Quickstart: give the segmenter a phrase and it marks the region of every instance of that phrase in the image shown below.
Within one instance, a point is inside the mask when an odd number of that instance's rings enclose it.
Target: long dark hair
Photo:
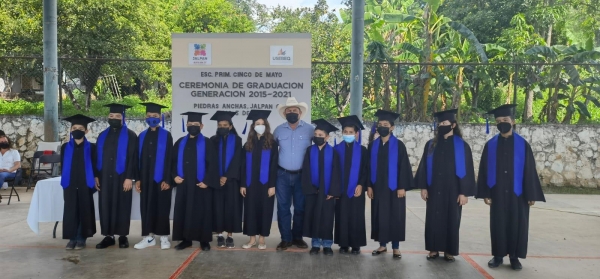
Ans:
[[[428,154],[432,154],[437,144],[438,138],[438,129],[436,129],[434,133],[434,137],[428,151]],[[455,124],[457,125],[453,128],[453,135],[456,136],[463,137],[462,134],[461,130],[456,120],[452,120],[450,125]]]
[[[263,146],[263,149],[269,149],[273,146],[274,142],[275,142],[274,137],[271,132],[271,130],[269,122],[265,119],[263,119],[265,127],[265,131],[262,136],[265,138],[265,142]],[[251,152],[254,148],[255,143],[256,145],[257,139],[257,135],[255,130],[254,129],[256,121],[254,121],[254,122],[249,128],[248,139],[245,146],[246,151],[247,151]]]

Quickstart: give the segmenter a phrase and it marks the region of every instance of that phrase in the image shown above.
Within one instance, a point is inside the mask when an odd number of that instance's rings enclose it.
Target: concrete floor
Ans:
[[[272,278],[512,278],[516,276],[520,278],[600,278],[600,196],[564,195],[546,195],[548,202],[536,204],[531,212],[529,251],[528,258],[521,261],[524,267],[523,271],[515,272],[506,264],[496,269],[487,268],[487,262],[490,258],[489,219],[487,206],[481,201],[471,199],[464,209],[461,227],[461,254],[454,263],[449,264],[442,260],[426,261],[423,235],[425,212],[425,205],[416,191],[408,193],[407,239],[401,246],[403,257],[401,261],[391,259],[391,254],[374,257],[369,253],[378,246],[371,239],[361,255],[339,255],[335,244],[336,254],[332,257],[308,255],[308,251],[294,248],[284,252],[276,252],[274,248],[280,240],[276,222],[272,227],[272,235],[267,240],[268,249],[264,251],[239,249],[248,238],[240,234],[234,235],[237,249],[216,249],[213,241],[213,250],[201,253],[196,242],[192,248],[181,251],[170,250],[162,251],[157,246],[143,250],[111,248],[97,251],[94,247],[101,239],[100,234],[88,240],[88,248],[81,251],[64,251],[66,241],[61,239],[61,224],[57,231],[58,239],[52,239],[53,223],[40,223],[40,236],[33,233],[25,223],[32,192],[20,187],[21,202],[13,200],[8,207],[4,198],[0,206],[0,278]],[[132,221],[130,243],[131,247],[140,240],[140,221]]]

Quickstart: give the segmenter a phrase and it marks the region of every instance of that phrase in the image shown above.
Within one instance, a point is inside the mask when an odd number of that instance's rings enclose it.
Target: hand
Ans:
[[[398,198],[404,198],[406,195],[406,191],[403,189],[399,189],[398,188],[397,193]]]
[[[272,187],[268,189],[268,196],[269,198],[274,196],[275,194],[275,187]]]
[[[196,185],[203,189],[207,188],[208,187],[205,183],[201,182]]]
[[[163,181],[161,184],[161,191],[169,190],[170,189],[170,185]]]
[[[535,201],[530,201],[528,202],[529,206],[533,206],[535,203]]]
[[[224,186],[226,184],[227,180],[227,178],[225,177],[221,177],[220,180],[220,186]]]
[[[466,205],[468,202],[468,198],[465,196],[461,194],[461,196],[460,194],[457,200],[457,203],[461,206]]]
[[[135,184],[135,188],[138,193],[141,193],[141,183],[140,181],[136,181]]]
[[[429,200],[428,199],[428,190],[426,189],[422,189],[421,192],[421,198],[425,201]]]
[[[362,193],[362,187],[361,185],[357,185],[356,189],[355,190],[354,197],[360,197]]]
[[[484,203],[488,205],[491,205],[492,204],[492,200],[489,198],[484,198]]]
[[[98,178],[96,176],[95,179],[95,187],[97,191],[100,191],[100,183]]]
[[[5,169],[0,169],[0,172],[9,172],[9,170]]]
[[[131,179],[125,179],[124,184],[123,182],[123,186],[124,192],[127,192],[131,190],[133,186],[133,183]]]
[[[246,197],[246,187],[240,187],[240,194],[244,197]]]
[[[177,184],[181,184],[184,180],[184,179],[178,176],[174,179]]]
[[[329,200],[334,197],[330,195],[327,195],[326,201],[327,200]]]
[[[375,198],[374,197],[374,195],[372,187],[368,187],[367,190],[367,196],[371,199]]]

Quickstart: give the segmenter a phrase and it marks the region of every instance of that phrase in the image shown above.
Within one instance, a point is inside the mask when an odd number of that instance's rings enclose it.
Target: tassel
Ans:
[[[360,129],[358,132],[358,142],[360,146],[362,139],[362,132]]]
[[[186,131],[185,130],[185,125],[183,117],[182,118],[181,122],[182,124],[182,130],[185,134]]]
[[[376,130],[377,123],[375,120],[371,128],[371,134],[374,134]]]
[[[242,134],[246,135],[244,134],[246,134],[247,126],[247,120]]]
[[[487,116],[486,119],[486,134],[489,134],[490,133],[489,128],[489,120]]]
[[[162,127],[164,130],[165,126],[165,119],[164,114],[160,115],[162,116]]]
[[[435,131],[436,127],[436,121],[434,120],[433,122],[432,131]]]
[[[122,114],[122,118],[123,122],[122,120],[123,123],[121,124],[125,125],[126,115],[124,110]]]
[[[337,144],[337,137],[334,137],[334,146],[338,145]]]

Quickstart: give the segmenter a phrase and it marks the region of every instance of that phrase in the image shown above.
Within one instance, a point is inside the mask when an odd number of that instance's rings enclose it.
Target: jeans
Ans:
[[[392,241],[392,249],[399,249],[399,241]],[[380,246],[382,247],[386,247],[387,245],[387,243],[384,243],[380,242]]]
[[[301,178],[301,174],[291,174],[279,169],[276,186],[277,212],[278,227],[281,235],[282,241],[290,242],[297,239],[302,239],[303,222],[304,212],[304,202],[305,198],[302,191]],[[294,208],[293,221],[293,228],[292,225],[292,215],[290,209],[293,203]]]
[[[83,237],[82,234],[82,228],[81,223],[79,223],[77,232],[77,236],[75,238],[71,238],[70,241],[84,242],[86,241],[86,237]]]
[[[331,248],[331,247],[333,244],[333,240],[328,240],[317,238],[312,238],[312,247],[315,248],[321,248],[319,247],[323,246],[323,248]]]
[[[4,183],[6,179],[11,179],[16,177],[16,173],[4,172],[0,172],[0,187],[1,187],[3,183]]]

